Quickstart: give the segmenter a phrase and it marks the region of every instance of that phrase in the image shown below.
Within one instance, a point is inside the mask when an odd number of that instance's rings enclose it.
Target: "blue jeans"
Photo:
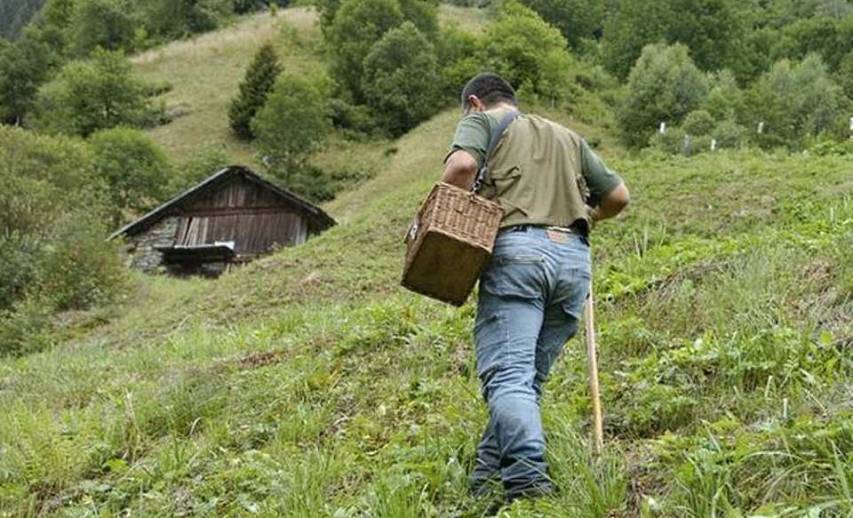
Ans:
[[[530,227],[523,231],[504,231],[499,234],[491,261],[480,278],[480,289],[475,329],[477,369],[484,397],[489,407],[490,419],[477,450],[476,464],[471,475],[472,486],[475,490],[485,482],[500,477],[509,498],[549,484],[545,459],[545,444],[539,405],[542,387],[555,360],[566,342],[576,333],[590,282],[590,253],[586,239],[576,234],[550,232],[538,227]]]

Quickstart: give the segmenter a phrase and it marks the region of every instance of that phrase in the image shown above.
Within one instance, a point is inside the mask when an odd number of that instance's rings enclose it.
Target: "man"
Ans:
[[[563,346],[576,332],[591,279],[590,255],[587,237],[592,222],[616,216],[630,201],[624,182],[606,167],[580,136],[561,125],[533,115],[519,113],[514,120],[506,115],[517,112],[516,94],[510,84],[495,74],[479,74],[468,83],[462,93],[463,118],[458,125],[450,152],[445,161],[443,181],[470,190],[486,157],[493,130],[510,121],[488,161],[489,173],[480,192],[502,204],[504,214],[491,261],[481,276],[475,329],[477,371],[491,417],[477,449],[476,464],[471,475],[471,490],[480,495],[490,484],[502,480],[507,499],[551,494],[555,488],[548,476],[539,404],[543,382]]]

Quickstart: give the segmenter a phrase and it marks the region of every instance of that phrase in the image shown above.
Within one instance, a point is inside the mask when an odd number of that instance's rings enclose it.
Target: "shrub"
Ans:
[[[681,128],[676,127],[669,128],[662,134],[658,132],[653,135],[649,140],[650,147],[657,149],[669,154],[680,154],[684,152],[685,133]]]
[[[168,194],[167,187],[172,175],[171,167],[165,155],[144,132],[128,128],[117,128],[100,131],[92,135],[90,141],[94,154],[94,171],[108,185],[114,225],[125,219],[129,215],[134,216],[156,204]]]
[[[264,156],[264,160],[276,169],[295,170],[302,166],[307,155],[319,146],[325,137],[331,126],[329,113],[326,99],[328,87],[326,78],[283,75],[277,82],[264,107],[259,111],[252,124],[252,128],[257,137],[257,144]]]
[[[149,114],[149,108],[142,83],[133,75],[132,66],[121,52],[99,50],[94,51],[92,60],[73,62],[64,67],[57,78],[42,89],[39,94],[35,125],[48,131],[87,136],[96,131],[123,125],[133,126],[144,123]]]
[[[401,26],[388,32],[371,50],[364,62],[365,73],[363,87],[367,100],[381,126],[393,136],[399,136],[430,116],[436,111],[438,97],[438,84],[434,81],[424,81],[424,77],[433,78],[440,76],[433,47],[430,43],[410,21]]]
[[[830,129],[843,117],[841,88],[831,79],[824,64],[819,56],[812,54],[800,63],[783,60],[776,63],[771,70],[760,78],[747,92],[748,105],[747,122],[753,127],[761,121],[765,122],[765,130],[758,139],[759,144],[766,146],[786,145],[798,148],[807,137]]]
[[[681,127],[688,134],[692,136],[701,136],[708,135],[713,129],[715,125],[715,120],[706,110],[695,110],[687,115],[684,120]]]
[[[716,120],[735,119],[743,114],[744,109],[743,100],[743,92],[739,87],[735,78],[734,74],[727,70],[722,70],[711,76],[709,80],[711,85],[708,95],[703,104],[703,109],[709,113]]]
[[[745,143],[745,129],[732,120],[724,120],[717,123],[711,134],[712,138],[716,139],[718,148],[739,148]]]
[[[497,20],[489,25],[483,38],[485,45],[481,57],[481,63],[501,75],[517,88],[526,90],[535,95],[540,95],[552,98],[562,98],[565,92],[572,63],[568,53],[566,41],[557,29],[549,25],[530,9],[513,0],[508,0],[502,4]]]
[[[118,242],[104,240],[110,230],[101,216],[82,207],[64,214],[55,222],[56,228],[53,238],[36,258],[38,271],[36,292],[41,300],[49,300],[56,310],[83,309],[114,300],[126,278],[126,271],[122,263]]]
[[[271,44],[264,44],[256,53],[247,71],[244,79],[239,86],[239,94],[232,100],[229,111],[229,119],[232,130],[241,138],[250,139],[254,137],[251,128],[251,122],[259,110],[264,104],[282,69],[275,51]]]
[[[648,138],[662,120],[670,124],[680,122],[686,114],[695,109],[701,104],[707,94],[707,85],[706,78],[695,66],[689,56],[687,47],[679,44],[668,46],[661,44],[647,45],[628,78],[628,98],[619,118],[624,141],[630,146],[642,146],[648,142]]]
[[[839,66],[836,78],[839,84],[848,98],[853,99],[853,51],[851,51],[841,60]]]

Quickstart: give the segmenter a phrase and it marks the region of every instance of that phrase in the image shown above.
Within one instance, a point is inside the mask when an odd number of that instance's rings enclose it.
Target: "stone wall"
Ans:
[[[156,246],[172,246],[177,232],[178,222],[178,217],[168,217],[160,221],[140,234],[128,238],[128,252],[131,258],[131,267],[150,273],[157,271],[162,265],[162,253],[155,249]]]

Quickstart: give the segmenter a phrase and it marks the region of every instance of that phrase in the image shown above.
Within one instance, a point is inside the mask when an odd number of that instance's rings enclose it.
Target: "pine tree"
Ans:
[[[258,51],[248,69],[245,77],[239,88],[239,93],[232,101],[229,112],[230,125],[233,131],[240,137],[246,139],[253,139],[254,135],[251,127],[252,120],[265,103],[268,95],[282,69],[275,51],[271,44],[265,44]]]

